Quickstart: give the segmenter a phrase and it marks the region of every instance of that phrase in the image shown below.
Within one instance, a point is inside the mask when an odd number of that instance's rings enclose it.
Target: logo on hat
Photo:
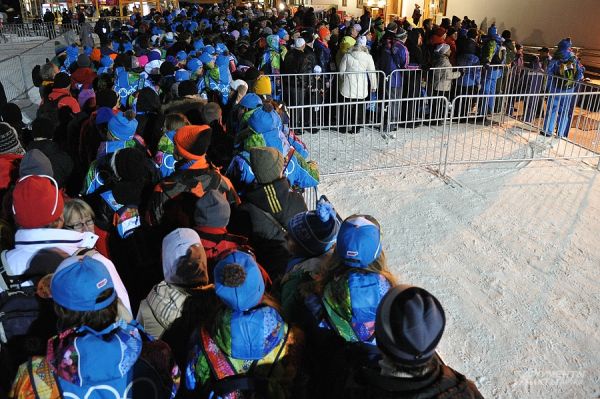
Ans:
[[[350,257],[354,257],[358,256],[358,251],[347,251],[346,254],[346,256]]]
[[[100,289],[105,286],[106,286],[106,285],[108,281],[105,277],[104,279],[100,280],[96,285],[97,288]]]

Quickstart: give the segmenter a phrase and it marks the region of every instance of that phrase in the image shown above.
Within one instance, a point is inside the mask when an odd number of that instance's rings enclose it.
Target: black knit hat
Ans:
[[[389,290],[380,302],[377,312],[375,330],[377,345],[381,351],[393,361],[400,364],[410,366],[420,366],[425,364],[434,356],[436,348],[442,337],[445,325],[445,313],[439,301],[431,294],[422,288],[406,285],[399,285]]]
[[[56,74],[54,78],[53,88],[66,88],[70,86],[71,82],[71,77],[67,74],[63,72],[59,72],[61,73]]]
[[[148,87],[145,87],[138,92],[137,100],[136,105],[136,113],[145,112],[158,112],[161,107],[160,99],[157,93],[152,89]]]
[[[187,81],[180,82],[178,88],[178,93],[179,97],[181,97],[198,94],[198,90],[195,82],[191,80],[187,80]]]
[[[146,171],[144,166],[146,161],[143,153],[137,149],[133,148],[124,148],[115,153],[113,162],[115,171],[119,178],[122,180],[130,182],[134,182],[142,180],[146,177]]]
[[[118,99],[118,95],[114,90],[110,89],[104,89],[96,92],[96,107],[99,109],[103,107],[113,108],[117,103]]]
[[[164,77],[169,76],[173,76],[175,73],[177,69],[175,65],[173,63],[169,62],[165,62],[163,63],[162,63],[159,70],[160,70],[160,74]]]
[[[15,154],[24,154],[25,152],[20,143],[18,137],[16,130],[8,124],[0,121],[0,154],[6,154],[10,153]]]

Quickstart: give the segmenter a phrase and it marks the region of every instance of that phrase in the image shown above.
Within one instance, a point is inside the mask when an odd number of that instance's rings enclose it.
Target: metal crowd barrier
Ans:
[[[36,41],[52,40],[68,32],[71,32],[76,35],[79,35],[80,29],[80,25],[77,23],[64,24],[24,22],[26,23],[16,23],[4,24],[0,32],[0,44],[7,43],[20,43]]]
[[[311,153],[311,159],[316,160],[323,175],[412,166],[430,167],[444,173],[448,164],[485,162],[528,161],[539,159],[579,159],[600,157],[600,87],[553,76],[532,69],[501,66],[440,68],[395,71],[387,77],[380,71],[294,75],[272,75],[274,95],[287,105],[289,116],[286,126],[297,134],[301,134]],[[26,94],[32,86],[30,73],[33,67],[53,55],[54,42],[48,42],[0,64],[0,76],[10,101]],[[445,79],[451,79],[450,86],[440,84]]]
[[[434,90],[437,73],[453,73],[456,68],[445,70],[409,70],[394,73],[404,82],[396,86],[391,85],[392,74],[387,78],[388,90],[376,92],[383,98],[372,100],[339,101],[331,103],[310,101],[289,106],[289,129],[301,135],[311,152],[311,158],[318,162],[323,175],[413,166],[433,167],[443,174],[448,164],[459,163],[532,161],[531,160],[600,158],[600,87],[552,76],[526,68],[496,68],[503,74],[495,74],[495,88],[486,81],[493,68],[469,67],[461,71],[461,77],[476,71],[481,72],[479,82],[465,89],[457,78],[449,91]],[[287,78],[293,82],[303,82],[312,77]],[[341,98],[332,94],[328,98]]]
[[[273,97],[289,106],[329,104],[337,102],[352,101],[369,101],[385,98],[386,75],[381,71],[371,71],[369,72],[323,73],[270,75]]]
[[[28,92],[34,87],[33,84],[31,73],[36,64],[42,65],[46,59],[51,59],[55,55],[54,50],[55,40],[48,40],[44,42],[26,50],[20,54],[0,61],[0,81],[3,85],[9,102],[18,99],[22,99],[28,97]],[[64,43],[65,35],[54,38]]]

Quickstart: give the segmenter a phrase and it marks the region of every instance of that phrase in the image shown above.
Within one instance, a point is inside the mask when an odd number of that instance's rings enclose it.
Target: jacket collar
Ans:
[[[99,236],[89,232],[81,233],[71,230],[61,229],[41,228],[39,229],[20,229],[16,232],[15,239],[15,247],[36,247],[43,248],[51,246],[72,246],[78,248],[93,248]]]

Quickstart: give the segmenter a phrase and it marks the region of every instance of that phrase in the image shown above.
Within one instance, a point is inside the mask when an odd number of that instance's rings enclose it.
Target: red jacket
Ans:
[[[10,185],[18,180],[19,167],[21,159],[23,158],[23,155],[13,154],[0,154],[0,190],[7,189]]]
[[[59,97],[60,99],[58,102],[58,108],[61,108],[65,106],[70,107],[73,113],[79,113],[81,110],[79,105],[76,99],[72,97],[70,93],[69,88],[54,88],[48,97],[48,99],[52,101],[57,100]]]
[[[449,59],[452,65],[454,66],[456,65],[457,49],[456,42],[452,36],[448,36],[445,41],[450,47],[451,51],[451,55],[450,55]]]
[[[92,88],[92,84],[97,75],[91,68],[79,68],[75,70],[71,76],[72,83],[73,85],[80,84],[84,86],[81,88]]]

